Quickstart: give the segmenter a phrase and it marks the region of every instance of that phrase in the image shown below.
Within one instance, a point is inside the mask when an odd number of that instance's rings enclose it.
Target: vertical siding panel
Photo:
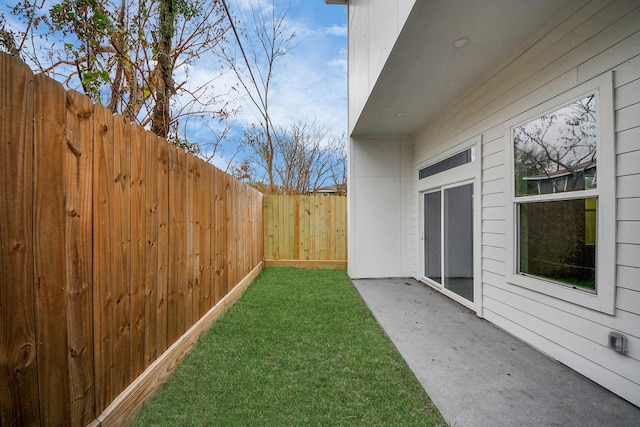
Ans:
[[[103,107],[97,105],[94,110],[94,157],[93,161],[94,179],[93,217],[94,287],[94,325],[96,410],[97,414],[101,413],[108,405],[113,392],[113,373],[114,359],[113,348],[115,337],[113,326],[115,322],[115,301],[113,288],[115,273],[113,268],[115,251],[113,238],[114,230],[114,181],[113,177],[114,165],[114,126],[112,113]]]
[[[34,78],[35,98],[33,153],[33,195],[34,275],[36,288],[36,324],[40,411],[42,422],[46,424],[68,424],[70,420],[69,370],[67,357],[68,341],[67,330],[66,279],[65,239],[66,205],[60,201],[65,200],[65,156],[67,149],[65,138],[65,113],[66,95],[61,85],[40,74]]]
[[[93,237],[93,159],[94,107],[89,98],[71,90],[67,95],[67,105],[66,124],[67,128],[65,178],[66,211],[65,240],[65,255],[67,266],[66,292],[68,313],[67,320],[69,379],[71,414],[71,425],[86,425],[95,419],[94,342],[93,278],[94,270],[92,241]]]
[[[144,369],[145,363],[144,352],[145,334],[145,322],[146,276],[145,272],[146,266],[146,233],[145,226],[146,220],[145,197],[146,180],[145,167],[145,132],[143,128],[137,125],[131,125],[131,180],[130,184],[131,194],[131,270],[130,293],[130,331],[131,335],[130,356],[130,382],[140,375]]]
[[[163,183],[158,177],[158,166],[157,146],[159,142],[156,136],[150,132],[145,132],[144,144],[145,171],[144,216],[144,243],[146,247],[145,253],[144,304],[144,366],[145,370],[157,357],[157,349],[158,319],[157,312],[159,279],[158,272],[158,266],[159,204],[158,200],[159,188]]]
[[[115,321],[112,325],[114,337],[114,355],[112,376],[113,380],[113,388],[109,397],[109,403],[129,384],[131,368],[130,357],[131,331],[130,332],[131,312],[130,290],[131,278],[131,199],[131,126],[121,116],[114,116],[114,169],[113,173],[114,191],[114,231],[113,235],[114,243],[114,297]]]

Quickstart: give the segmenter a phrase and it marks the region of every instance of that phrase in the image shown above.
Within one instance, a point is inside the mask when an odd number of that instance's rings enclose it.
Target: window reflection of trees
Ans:
[[[595,188],[596,154],[596,104],[595,95],[589,95],[553,112],[526,123],[514,129],[516,196],[580,190],[591,188]]]

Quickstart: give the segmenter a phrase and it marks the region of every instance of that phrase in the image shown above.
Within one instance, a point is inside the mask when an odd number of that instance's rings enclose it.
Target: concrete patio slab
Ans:
[[[352,281],[375,317],[396,346],[432,400],[449,423],[455,426],[640,426],[640,409],[486,321],[477,317],[474,312],[425,285],[412,279],[361,279]]]

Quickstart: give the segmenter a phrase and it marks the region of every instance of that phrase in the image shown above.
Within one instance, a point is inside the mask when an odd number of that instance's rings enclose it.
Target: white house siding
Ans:
[[[512,61],[497,67],[494,75],[451,107],[413,138],[412,180],[409,186],[410,272],[419,278],[419,213],[416,170],[441,153],[478,136],[482,139],[482,309],[478,314],[635,404],[640,406],[640,1],[594,1],[585,6]],[[617,229],[616,310],[613,316],[595,311],[508,283],[505,278],[505,242],[512,234],[506,230],[506,185],[510,184],[507,177],[505,129],[509,120],[558,95],[611,70],[614,74],[616,158]],[[609,331],[619,331],[628,337],[628,355],[617,354],[606,346]]]
[[[355,125],[355,119],[359,116],[374,85],[416,0],[350,0],[348,9],[349,43],[348,48],[350,53],[349,64],[349,128],[350,134]]]

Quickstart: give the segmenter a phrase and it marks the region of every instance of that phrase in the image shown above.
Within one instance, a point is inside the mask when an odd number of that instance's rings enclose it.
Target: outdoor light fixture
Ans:
[[[469,41],[469,38],[467,37],[460,37],[453,42],[453,46],[458,49],[463,47],[467,45]]]

